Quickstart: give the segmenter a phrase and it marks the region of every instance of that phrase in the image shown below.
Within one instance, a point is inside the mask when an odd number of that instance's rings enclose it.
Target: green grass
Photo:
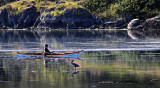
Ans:
[[[5,8],[11,13],[9,14],[16,15],[21,11],[26,8],[27,8],[27,5],[32,1],[33,1],[37,4],[33,5],[37,8],[37,11],[40,11],[41,6],[42,7],[46,9],[55,8],[55,10],[50,12],[51,15],[54,16],[58,16],[62,14],[64,14],[62,13],[66,10],[64,9],[80,8],[86,8],[83,5],[83,0],[78,1],[68,0],[61,0],[65,2],[65,3],[58,4],[57,5],[55,1],[48,1],[44,2],[44,1],[39,2],[38,0],[19,0],[21,1],[11,2],[13,3],[8,3],[8,4],[1,7],[0,6],[0,10],[4,9]],[[112,7],[102,12],[98,13],[92,13],[91,11],[91,13],[100,17],[114,17],[115,15],[115,10],[117,6],[118,8],[118,5],[116,4],[114,4],[111,6]],[[41,14],[45,15],[48,13],[44,12]]]
[[[82,3],[82,1],[75,1],[75,2],[71,0],[67,1],[64,2],[66,3],[56,4],[57,3],[53,1],[49,1],[45,2],[43,1],[39,2],[35,0],[25,0],[23,1],[18,1],[11,3],[8,4],[4,6],[0,7],[0,11],[1,10],[5,8],[10,12],[10,14],[16,15],[17,14],[24,9],[28,7],[27,6],[31,1],[35,1],[37,3],[34,5],[37,9],[37,11],[40,11],[41,6],[42,7],[46,9],[55,8],[55,10],[53,11],[51,11],[51,15],[56,16],[61,15],[64,11],[64,10],[68,8],[68,9],[75,8],[83,8],[83,6],[79,3]],[[48,13],[44,12],[41,14],[45,15]]]

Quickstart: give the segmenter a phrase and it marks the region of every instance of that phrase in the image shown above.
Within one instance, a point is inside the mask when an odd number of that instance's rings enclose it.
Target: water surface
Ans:
[[[21,30],[17,31],[9,30],[11,31],[4,30],[6,31],[0,31],[0,87],[5,88],[118,88],[160,88],[160,50],[159,52],[160,43],[159,38],[142,37],[140,36],[137,37],[138,39],[133,38],[126,30],[66,30],[57,31],[59,30],[49,31],[31,31]],[[42,52],[43,46],[45,43],[49,44],[49,48],[54,51],[67,51],[84,50],[84,53],[79,56],[84,60],[80,60],[76,58],[55,58],[51,57],[41,58],[21,58],[17,57],[17,52]],[[75,70],[71,63],[72,60],[80,66]]]

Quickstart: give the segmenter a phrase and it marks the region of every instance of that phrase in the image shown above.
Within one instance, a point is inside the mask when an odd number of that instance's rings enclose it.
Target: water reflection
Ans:
[[[0,88],[73,88],[90,88],[94,87],[99,88],[116,88],[114,87],[123,88],[160,88],[160,51],[158,50],[160,47],[160,43],[159,38],[145,38],[146,34],[141,37],[141,35],[135,36],[139,39],[132,39],[128,34],[126,30],[118,30],[114,31],[104,30],[67,30],[69,31],[64,30],[58,31],[59,30],[49,31],[40,31],[23,30],[19,31],[1,31],[0,34]],[[21,57],[17,57],[17,51],[34,52],[42,52],[44,43],[49,43],[51,50],[63,51],[72,51],[84,48],[85,52],[79,56],[83,58],[83,61],[79,60],[79,58],[49,57],[44,58],[42,57],[26,57],[28,58]],[[79,67],[75,69],[71,63],[72,59]]]
[[[3,68],[3,60],[0,59],[0,79],[2,82],[9,81],[8,79],[8,75],[6,73]]]
[[[74,75],[79,74],[79,71],[75,70],[74,70],[71,75],[72,77],[73,79],[74,77]]]
[[[78,57],[54,57],[50,56],[44,57],[34,57],[30,56],[32,57],[18,57],[17,60],[39,60],[43,59],[43,63],[46,68],[48,68],[49,63],[54,62],[52,63],[56,63],[57,61],[57,63],[61,60],[66,60],[64,61],[69,60],[71,60],[71,64],[75,67],[75,71],[76,71],[76,67],[79,67],[79,65],[72,62],[75,60],[79,60],[83,61],[83,59],[77,56]]]
[[[159,30],[155,30],[151,29],[152,30],[127,30],[129,36],[133,39],[140,39],[144,38],[142,39],[151,38],[159,38],[160,37],[159,34],[160,36],[160,31]]]
[[[49,48],[53,51],[75,51],[79,50],[92,51],[97,51],[124,50],[158,50],[156,49],[160,48],[160,44],[159,37],[153,38],[154,37],[154,33],[158,33],[160,32],[157,32],[153,31],[152,35],[143,34],[143,32],[139,32],[131,30],[84,30],[51,30],[45,31],[39,30],[41,31],[29,30],[21,30],[17,31],[11,30],[1,30],[0,33],[0,51],[39,51],[43,50],[43,46],[45,43],[49,44],[50,47]]]
[[[112,41],[123,40],[130,39],[128,35],[127,36],[127,32],[122,30],[122,31],[117,30],[112,31],[100,30],[55,30],[45,31],[39,30],[41,31],[25,30],[21,30],[17,31],[11,30],[1,30],[0,33],[0,40],[1,44],[0,46],[0,50],[22,50],[22,49],[26,51],[40,51],[45,43],[49,44],[50,48],[53,50],[67,50],[73,49],[75,50],[80,49],[80,50],[84,49],[88,49],[89,47],[94,49],[95,48],[103,48],[107,46],[105,45],[102,45],[102,43],[104,44],[107,39],[107,41],[109,41],[114,40]],[[95,45],[96,42],[98,45]],[[99,45],[98,43],[99,41],[100,43]],[[107,45],[108,47],[108,42]],[[104,43],[102,42],[104,41]],[[70,50],[72,51],[74,50]]]
[[[0,52],[0,57],[1,55],[0,62],[1,62],[0,67],[0,87],[6,88],[14,86],[14,87],[19,88],[25,87],[28,88],[40,88],[45,87],[68,88],[72,87],[81,88],[88,88],[95,87],[100,88],[98,87],[113,88],[117,87],[122,88],[158,88],[160,87],[159,82],[160,84],[160,74],[159,76],[160,70],[160,62],[159,58],[160,56],[160,52],[156,51],[100,51],[102,52],[96,51],[90,51],[82,54],[83,61],[82,61],[78,59],[68,58],[70,59],[64,58],[56,58],[48,57],[44,59],[45,58],[24,58],[18,59],[20,58],[15,57],[14,52]],[[73,64],[74,62],[80,66],[75,70],[71,63],[72,60],[74,60]],[[11,57],[4,57],[4,55],[7,55]]]

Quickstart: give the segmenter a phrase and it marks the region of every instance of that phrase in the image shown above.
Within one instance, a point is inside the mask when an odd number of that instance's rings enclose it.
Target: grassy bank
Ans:
[[[54,16],[57,16],[63,13],[66,8],[85,8],[93,14],[99,17],[112,18],[123,17],[127,15],[131,16],[133,18],[137,18],[144,19],[152,17],[158,15],[160,12],[160,1],[158,0],[140,0],[142,1],[136,0],[61,0],[61,3],[58,4],[55,2],[59,0],[17,0],[9,0],[13,2],[10,2],[8,1],[8,3],[0,7],[0,11],[1,10],[5,8],[8,9],[8,10],[10,13],[15,15],[19,13],[22,9],[26,8],[28,4],[33,4],[37,9],[37,11],[40,11],[41,8],[46,9],[55,9],[49,13]],[[44,12],[42,14],[44,15],[48,13]]]
[[[51,15],[56,16],[61,14],[65,11],[64,10],[68,8],[68,9],[71,8],[84,8],[82,5],[82,1],[74,1],[76,2],[72,1],[62,1],[62,3],[58,4],[56,4],[56,1],[42,1],[40,2],[36,0],[25,0],[21,1],[18,1],[6,4],[6,5],[0,7],[0,11],[1,10],[5,8],[12,14],[15,15],[19,13],[22,9],[27,8],[27,5],[31,4],[35,6],[37,8],[37,12],[38,10],[39,12],[42,7],[44,10],[48,9],[53,9],[51,8],[55,9],[49,13],[51,13]],[[48,13],[44,12],[42,14],[44,15]]]
[[[37,11],[40,11],[40,8],[49,9],[54,8],[54,11],[49,12],[52,14],[50,15],[56,16],[62,14],[66,8],[84,8],[88,9],[91,13],[100,17],[105,17],[112,18],[117,16],[118,15],[114,12],[116,12],[116,7],[119,6],[115,3],[116,4],[112,4],[111,3],[110,8],[103,9],[103,12],[102,10],[98,12],[96,11],[91,11],[89,7],[87,7],[87,2],[89,5],[89,2],[85,0],[80,0],[76,1],[72,0],[60,0],[63,2],[59,4],[56,4],[56,1],[47,1],[31,0],[23,0],[19,1],[11,2],[7,4],[0,7],[0,11],[1,10],[5,8],[12,14],[15,15],[19,13],[22,9],[26,8],[28,4],[33,4],[37,9]],[[44,12],[42,14],[44,15],[48,13]],[[97,8],[99,8],[98,6]]]

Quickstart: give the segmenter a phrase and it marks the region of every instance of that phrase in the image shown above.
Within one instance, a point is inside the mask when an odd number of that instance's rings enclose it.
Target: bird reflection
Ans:
[[[73,71],[71,75],[72,77],[73,78],[75,77],[73,76],[79,73],[79,71]]]
[[[74,60],[72,60],[71,63],[74,68],[75,68],[71,75],[73,79],[74,77],[74,75],[79,73],[80,72],[76,70],[77,67],[81,67],[77,64],[72,62],[74,62]]]

